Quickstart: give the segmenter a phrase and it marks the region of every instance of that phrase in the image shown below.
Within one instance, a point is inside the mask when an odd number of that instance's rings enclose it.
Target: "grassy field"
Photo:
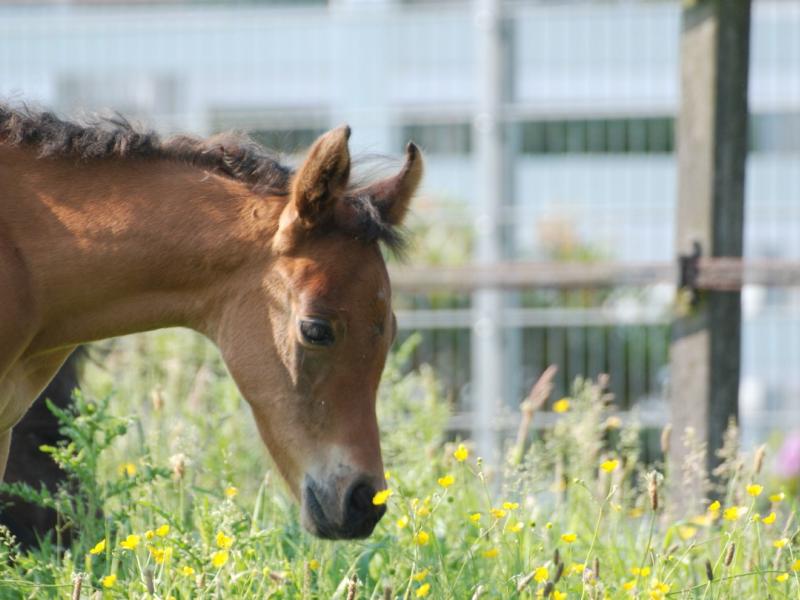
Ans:
[[[387,369],[379,403],[389,487],[388,513],[368,541],[332,543],[313,539],[299,527],[298,512],[269,463],[248,411],[209,344],[191,333],[170,331],[128,338],[94,349],[75,414],[61,416],[73,442],[65,447],[46,449],[71,472],[79,488],[53,497],[27,489],[18,493],[58,507],[63,521],[75,534],[69,547],[60,553],[52,543],[33,553],[22,553],[5,534],[0,545],[0,598],[69,598],[80,577],[80,598],[555,598],[798,598],[800,587],[795,503],[763,474],[758,460],[728,446],[718,483],[686,489],[685,499],[695,507],[687,519],[678,519],[665,501],[669,475],[661,464],[645,465],[638,460],[640,430],[613,417],[612,400],[598,382],[576,382],[573,394],[555,404],[560,418],[553,430],[532,440],[523,456],[511,449],[502,469],[488,470],[466,440],[448,440],[444,432],[449,410],[432,371],[403,372],[413,339],[394,353]]]

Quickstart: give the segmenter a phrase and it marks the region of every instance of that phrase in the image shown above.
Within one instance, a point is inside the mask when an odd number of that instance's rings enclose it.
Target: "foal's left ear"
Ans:
[[[406,160],[400,172],[393,176],[374,183],[353,193],[368,197],[378,210],[385,221],[392,225],[400,225],[407,214],[411,200],[421,180],[423,173],[423,161],[419,149],[413,142],[409,142],[406,148]]]
[[[300,223],[307,228],[311,228],[325,221],[331,214],[336,201],[346,189],[350,173],[350,157],[348,145],[351,130],[349,126],[343,125],[320,136],[312,146],[305,160],[296,173],[292,186],[292,200]]]

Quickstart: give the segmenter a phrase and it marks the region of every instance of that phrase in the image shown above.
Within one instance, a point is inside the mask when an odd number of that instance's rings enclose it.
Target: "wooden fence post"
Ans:
[[[677,222],[677,252],[688,255],[697,243],[704,256],[741,257],[743,245],[745,161],[747,151],[748,69],[751,1],[747,0],[696,0],[684,2],[681,38],[681,104],[677,130],[678,184]],[[670,405],[673,426],[669,460],[674,491],[673,497],[684,510],[696,509],[705,491],[700,483],[682,480],[681,469],[687,454],[682,442],[687,427],[692,427],[698,441],[707,445],[705,468],[710,471],[717,462],[715,450],[720,447],[729,419],[737,417],[740,365],[741,291],[705,291],[697,294],[696,303],[674,321],[670,354],[671,358]]]

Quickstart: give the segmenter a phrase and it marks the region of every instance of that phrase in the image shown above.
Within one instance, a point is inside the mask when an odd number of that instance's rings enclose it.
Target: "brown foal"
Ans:
[[[294,495],[300,500],[303,523],[310,532],[325,538],[367,537],[384,512],[371,502],[375,492],[385,487],[375,409],[376,393],[387,353],[396,331],[389,279],[379,243],[400,244],[398,230],[423,172],[418,148],[409,143],[405,164],[397,175],[358,188],[350,183],[349,127],[340,127],[319,137],[296,172],[290,171],[250,141],[230,134],[204,140],[181,136],[161,141],[152,133],[139,133],[122,119],[85,126],[60,120],[51,114],[27,112],[0,106],[0,474],[5,465],[12,428],[78,343],[164,327],[183,326],[199,331],[216,343],[240,391],[250,405],[263,440]]]

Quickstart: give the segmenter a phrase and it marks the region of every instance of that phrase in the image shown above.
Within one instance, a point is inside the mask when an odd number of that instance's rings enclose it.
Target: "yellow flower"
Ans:
[[[476,523],[480,521],[481,517],[481,513],[477,512],[476,513],[472,513],[468,518],[472,523]]]
[[[427,576],[429,573],[429,569],[425,569],[413,575],[412,577],[415,581],[420,582],[424,580]]]
[[[524,524],[520,521],[518,521],[508,526],[507,530],[513,533],[519,533],[524,528]]]
[[[778,503],[784,500],[785,496],[784,492],[778,492],[780,493],[774,494],[769,496],[769,500],[774,503]]]
[[[720,510],[721,506],[720,501],[716,500],[710,504],[708,508],[709,513],[710,512],[715,512]]]
[[[569,398],[563,398],[560,400],[556,400],[553,404],[553,412],[562,413],[566,413],[569,409]]]
[[[661,600],[670,591],[671,585],[655,580],[652,583],[650,592],[649,597],[650,595],[651,600]]]
[[[736,521],[742,516],[747,513],[747,508],[739,506],[733,506],[728,508],[723,511],[723,519],[730,521]]]
[[[763,490],[763,486],[758,484],[752,484],[747,486],[746,490],[749,495],[753,497],[757,497],[761,494]]]
[[[219,568],[225,565],[229,558],[229,553],[225,550],[220,550],[213,553],[211,559],[212,564],[215,568]]]
[[[125,475],[129,477],[133,477],[136,473],[137,470],[135,464],[128,462],[130,463],[124,463],[118,466],[118,473],[121,475]]]
[[[776,575],[775,579],[779,582],[783,583],[787,581],[789,577],[789,573],[783,573]]]
[[[561,592],[557,590],[554,590],[553,595],[554,596],[552,596],[554,600],[565,600],[567,599],[567,595],[565,592]]]
[[[185,576],[190,576],[194,575],[195,571],[193,567],[189,566],[184,566],[180,569],[180,573]]]
[[[320,565],[319,561],[316,559],[312,559],[308,562],[308,566],[310,570],[314,571],[319,569]]]
[[[569,573],[574,574],[579,574],[579,575],[583,574],[583,573],[585,569],[585,564],[583,563],[572,563],[569,568]]]
[[[498,556],[499,554],[499,549],[495,547],[488,549],[483,552],[483,556],[486,558],[494,558]]]
[[[631,509],[630,509],[627,515],[631,518],[636,518],[640,517],[644,514],[644,510],[640,507],[635,507]]]
[[[600,468],[607,473],[611,473],[617,469],[619,465],[619,460],[614,459],[612,460],[607,460],[600,464]]]
[[[107,540],[103,539],[92,547],[89,552],[92,555],[97,555],[101,553],[105,550],[106,546],[106,541]]]
[[[224,490],[224,494],[227,498],[231,499],[235,497],[238,493],[239,491],[237,487],[233,486],[229,486]]]
[[[577,538],[576,534],[572,533],[566,533],[561,535],[561,540],[566,543],[569,544],[575,542]]]
[[[425,517],[431,514],[429,507],[423,504],[419,506],[416,510],[416,514],[421,517]]]
[[[150,530],[147,530],[145,533],[145,537],[147,541],[152,540],[155,536],[155,535],[154,531]]]
[[[166,524],[163,524],[156,529],[155,532],[159,537],[164,537],[169,534],[170,529],[170,525]]]
[[[464,444],[459,444],[459,445],[453,454],[454,458],[459,462],[464,462],[469,456],[469,452],[467,448],[466,448]]]
[[[791,569],[796,572],[799,571],[800,571],[800,559],[798,559],[792,564]]]
[[[376,493],[372,500],[373,505],[379,506],[381,505],[385,505],[390,496],[393,494],[392,490],[387,488]]]
[[[493,518],[498,519],[502,518],[506,516],[506,511],[502,509],[494,508],[493,508],[489,511]]]
[[[504,502],[502,505],[503,509],[508,510],[508,511],[515,510],[519,508],[519,503],[515,502]]]
[[[417,545],[423,546],[429,543],[430,537],[428,533],[422,530],[414,536],[414,540]]]
[[[392,474],[390,470],[386,470],[384,473],[384,476],[385,480],[389,480],[392,476]]]
[[[685,541],[693,537],[697,532],[697,528],[690,526],[679,526],[677,529],[679,537]]]
[[[398,529],[402,529],[406,527],[408,525],[409,521],[408,516],[404,515],[397,520],[396,525]]]
[[[138,545],[140,541],[140,536],[133,534],[126,536],[126,539],[120,542],[120,546],[125,549],[130,550],[134,550]]]
[[[117,580],[117,574],[112,574],[102,578],[101,581],[104,588],[112,588],[115,584]]]
[[[217,546],[223,549],[228,549],[233,545],[234,538],[226,535],[223,531],[218,531],[215,539]]]
[[[570,400],[565,397],[557,401],[553,405],[553,411],[557,413],[564,413],[568,411],[570,407]]]
[[[634,579],[635,580],[630,580],[624,583],[623,584],[623,589],[626,591],[632,591],[636,586],[636,580]]]
[[[552,522],[547,521],[545,525],[545,528],[549,530],[550,528],[551,530],[553,526]]]
[[[156,564],[161,564],[170,560],[172,555],[172,548],[161,549],[153,546],[148,546],[148,550],[153,557]]]
[[[776,514],[773,510],[768,516],[762,518],[762,522],[767,525],[770,525],[774,523],[776,519]]]
[[[455,481],[454,475],[448,474],[444,476],[437,479],[438,484],[445,489],[451,486]]]
[[[782,538],[777,540],[773,541],[773,546],[778,549],[782,548],[789,542],[788,538]]]
[[[650,567],[646,566],[641,568],[637,567],[632,567],[630,570],[631,574],[635,576],[639,576],[645,578],[649,576],[651,571]]]
[[[416,598],[421,598],[426,597],[429,593],[430,589],[430,585],[429,583],[425,583],[418,588],[415,594]]]
[[[549,575],[548,567],[542,566],[535,569],[534,574],[534,579],[537,583],[541,583],[547,580]]]

